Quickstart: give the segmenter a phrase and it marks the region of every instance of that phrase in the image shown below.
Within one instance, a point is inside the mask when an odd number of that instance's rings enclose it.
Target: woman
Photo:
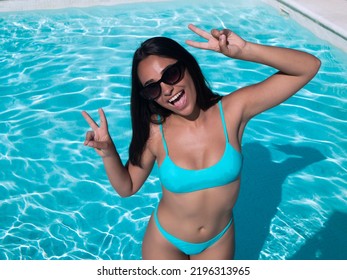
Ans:
[[[139,190],[151,172],[154,162],[158,163],[163,195],[161,201],[150,219],[143,242],[142,251],[143,259],[232,259],[234,255],[234,225],[232,211],[238,195],[240,184],[240,171],[242,166],[241,145],[242,136],[247,122],[254,116],[286,100],[312,79],[320,67],[320,61],[310,54],[290,49],[266,46],[248,42],[229,30],[213,30],[209,33],[189,24],[189,29],[208,41],[204,42],[186,41],[191,47],[215,51],[232,58],[264,64],[275,68],[279,71],[262,82],[236,90],[232,94],[223,97],[216,95],[208,88],[196,60],[182,47],[171,39],[158,37],[146,40],[135,53],[133,59],[131,105],[133,135],[129,151],[129,161],[124,167],[108,132],[107,121],[103,110],[99,109],[101,123],[99,127],[86,112],[81,112],[93,130],[88,132],[84,144],[95,149],[102,158],[110,182],[121,197],[131,196]]]

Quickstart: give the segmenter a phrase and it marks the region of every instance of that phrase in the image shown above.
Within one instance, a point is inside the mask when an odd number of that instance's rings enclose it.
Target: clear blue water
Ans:
[[[243,148],[245,158],[240,197],[235,209],[237,259],[347,259],[347,170],[346,115],[347,55],[316,37],[290,19],[283,17],[272,8],[258,1],[245,1],[241,4],[229,3],[239,1],[193,1],[154,3],[46,11],[0,13],[0,259],[140,259],[141,242],[149,217],[160,197],[160,186],[155,169],[139,193],[129,198],[121,199],[109,184],[100,159],[94,152],[82,145],[88,126],[79,112],[86,110],[97,119],[97,108],[103,107],[108,117],[111,134],[125,163],[131,135],[129,109],[131,55],[141,42],[149,37],[160,35],[172,37],[183,44],[185,39],[194,37],[186,27],[191,22],[203,28],[229,27],[248,40],[267,44],[290,47],[308,51],[322,59],[322,68],[312,82],[283,104],[258,116],[249,123],[244,135]],[[260,81],[274,71],[264,66],[232,60],[211,52],[196,50],[187,46],[199,61],[214,90],[222,94],[226,94],[242,86]]]

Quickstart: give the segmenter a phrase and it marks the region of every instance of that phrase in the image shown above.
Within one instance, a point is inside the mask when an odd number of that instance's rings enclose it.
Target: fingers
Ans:
[[[96,141],[95,139],[95,135],[94,131],[88,131],[86,134],[86,138],[84,142],[84,145],[90,147],[100,150],[105,149],[109,147],[109,143],[108,143],[104,141]]]
[[[106,142],[92,141],[88,142],[87,146],[91,147],[98,150],[106,150],[109,146],[110,145]]]
[[[228,46],[227,46],[228,44],[226,35],[222,34],[219,37],[219,46],[222,53],[224,53],[224,54],[228,52]]]
[[[94,131],[100,127],[96,124],[96,123],[90,116],[86,111],[82,111],[82,114],[84,118],[87,122],[89,125]]]
[[[84,145],[96,149],[97,153],[102,156],[105,156],[105,152],[108,148],[109,150],[112,144],[113,146],[112,140],[107,142],[108,136],[109,138],[107,129],[108,130],[107,126],[108,126],[106,117],[104,111],[100,108],[98,111],[100,119],[100,128],[97,124],[90,116],[86,111],[82,111],[82,115],[89,125],[93,130],[94,131],[88,131],[85,138]],[[97,141],[101,139],[103,139],[103,141]]]
[[[186,44],[187,44],[192,47],[203,49],[207,49],[206,50],[210,49],[208,43],[200,42],[198,42],[190,40],[186,40]]]
[[[94,140],[95,135],[94,131],[88,131],[86,134],[86,139],[85,137],[84,145],[88,145],[89,142]]]
[[[199,28],[192,24],[189,24],[188,27],[189,29],[198,35],[208,40],[211,38],[211,34]],[[186,43],[191,46],[196,48],[205,49],[210,49],[208,42],[198,42],[191,40],[186,40]]]
[[[188,24],[188,28],[200,36],[208,40],[208,42],[198,42],[190,40],[186,40],[186,43],[191,46],[197,48],[217,51],[218,52],[226,53],[228,49],[227,47],[228,43],[228,38],[231,33],[232,32],[228,29],[224,29],[220,30],[216,29],[212,29],[210,33],[207,32],[199,28],[192,24]]]
[[[221,32],[220,31],[216,29],[212,29],[211,31],[211,35],[216,39],[219,39],[219,37],[221,34]]]
[[[97,124],[90,116],[86,111],[82,111],[82,114],[84,118],[88,123],[89,125],[95,132],[99,127]],[[101,107],[98,111],[100,118],[100,126],[102,128],[106,128],[107,130],[108,125],[106,117],[104,112],[102,108]]]
[[[219,40],[221,35],[225,35],[226,38],[228,38],[228,37],[231,33],[232,32],[228,29],[216,30],[218,29],[213,29],[211,30],[211,34],[215,39]]]
[[[100,127],[103,128],[107,128],[108,126],[107,120],[104,112],[102,108],[101,108],[97,111],[99,112],[100,120]]]
[[[198,35],[206,39],[209,39],[211,35],[211,34],[199,28],[192,24],[189,24],[188,27],[189,29]]]
[[[228,29],[219,30],[215,29],[213,29],[211,30],[211,34],[218,42],[219,48],[221,53],[227,54],[228,52],[228,47],[229,43],[228,39],[230,35],[232,32]]]

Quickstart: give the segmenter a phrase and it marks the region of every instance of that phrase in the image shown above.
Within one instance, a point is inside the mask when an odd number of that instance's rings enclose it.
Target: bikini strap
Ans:
[[[227,142],[229,142],[228,135],[228,133],[225,120],[224,115],[222,104],[222,100],[221,99],[218,103],[220,111],[220,113],[222,121],[224,132]]]
[[[162,124],[160,123],[159,125],[161,133],[163,146],[164,146],[164,149],[167,155],[168,155],[168,150],[165,138],[164,136]],[[158,114],[158,121],[160,121],[160,117]]]
[[[227,142],[229,142],[228,134],[226,126],[225,117],[224,119],[224,114],[222,106],[222,104],[221,99],[218,103],[220,111],[220,113],[222,121],[223,128],[224,132]],[[166,141],[164,135],[162,124],[159,124],[162,137],[162,141],[163,143],[164,149],[167,155],[168,155],[168,150]],[[158,114],[158,120],[160,120],[160,116]]]

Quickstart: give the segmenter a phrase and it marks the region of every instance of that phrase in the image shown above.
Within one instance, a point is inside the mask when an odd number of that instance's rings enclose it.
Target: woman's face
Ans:
[[[196,107],[196,90],[192,79],[187,70],[184,70],[184,76],[179,82],[173,85],[166,84],[165,82],[160,82],[161,94],[154,101],[158,103],[161,106],[177,114],[184,116],[189,116]],[[138,70],[138,77],[143,86],[145,86],[158,81],[162,78],[163,74],[170,66],[174,65],[178,61],[175,59],[162,57],[154,55],[150,55],[139,63]]]

